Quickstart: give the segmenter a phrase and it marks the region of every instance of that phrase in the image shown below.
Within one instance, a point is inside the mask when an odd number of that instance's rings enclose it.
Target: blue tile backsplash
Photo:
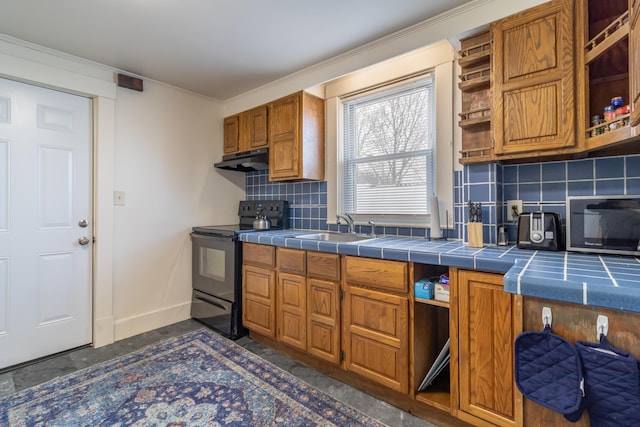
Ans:
[[[327,224],[327,185],[326,181],[286,183],[268,182],[268,171],[246,172],[245,184],[247,200],[259,200],[281,199],[289,201],[290,215],[290,226],[297,229],[326,230],[348,232],[346,225]],[[429,237],[429,230],[424,228],[376,226],[376,234],[422,237]],[[360,233],[371,233],[370,226],[358,225],[355,230]],[[457,238],[457,236],[450,235],[451,238]]]
[[[503,198],[500,202],[504,217],[506,220],[506,201],[511,200],[523,200],[523,212],[529,212],[539,210],[557,212],[565,223],[566,219],[566,197],[571,196],[619,195],[640,194],[640,186],[636,177],[640,174],[640,155],[630,155],[577,160],[502,166],[505,181],[503,185]],[[516,237],[516,221],[505,221],[509,234],[510,240],[514,241]]]
[[[515,241],[517,221],[511,221],[506,211],[506,201],[511,200],[522,200],[524,212],[543,210],[558,213],[564,221],[566,217],[566,196],[611,195],[623,195],[640,194],[640,155],[630,155],[577,160],[511,165],[503,165],[495,163],[464,166],[462,171],[454,171],[454,223],[448,237],[467,241],[466,224],[468,220],[467,205],[469,201],[482,202],[484,244],[492,245],[496,243],[497,228],[503,225],[507,227],[510,241]],[[293,228],[320,230],[346,231],[346,227],[327,223],[327,182],[269,183],[267,170],[246,173],[246,196],[248,200],[265,199],[286,199],[290,205],[290,222]],[[429,237],[429,230],[424,228],[390,227],[377,227],[377,234]],[[359,226],[358,232],[366,233],[370,231],[368,226]]]

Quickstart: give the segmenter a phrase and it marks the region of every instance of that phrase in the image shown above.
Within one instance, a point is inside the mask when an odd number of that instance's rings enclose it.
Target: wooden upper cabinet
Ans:
[[[325,159],[324,142],[324,100],[304,92],[299,92],[269,103],[268,123],[270,152],[269,157],[269,177],[271,181],[304,180],[324,180],[324,163]]]
[[[494,148],[497,158],[522,157],[524,152],[529,155],[546,154],[558,154],[575,145],[575,97],[573,0],[554,0],[495,22],[491,26],[494,50],[492,61],[492,120],[494,132]]]
[[[262,105],[235,115],[224,118],[224,154],[229,154],[268,147],[268,110],[266,105]]]
[[[234,153],[240,151],[240,114],[224,118],[224,145],[223,150],[224,154],[229,154]]]
[[[248,137],[247,150],[251,150],[266,147],[268,147],[268,109],[266,105],[262,105],[246,112],[247,132]]]

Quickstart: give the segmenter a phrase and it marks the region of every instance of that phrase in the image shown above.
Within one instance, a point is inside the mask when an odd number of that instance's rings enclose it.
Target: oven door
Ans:
[[[192,233],[192,279],[193,289],[230,302],[236,302],[237,293],[237,283],[239,283],[241,254],[240,256],[241,245],[237,243],[236,238],[228,236],[215,236]]]

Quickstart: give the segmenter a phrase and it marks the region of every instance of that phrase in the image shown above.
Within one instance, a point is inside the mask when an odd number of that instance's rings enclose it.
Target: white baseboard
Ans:
[[[190,314],[191,300],[177,305],[164,308],[163,309],[115,321],[115,341],[117,341],[175,323],[186,320],[190,318]]]
[[[93,347],[96,348],[101,347],[105,345],[111,344],[115,341],[114,332],[114,320],[112,316],[102,318],[94,319],[93,324]]]

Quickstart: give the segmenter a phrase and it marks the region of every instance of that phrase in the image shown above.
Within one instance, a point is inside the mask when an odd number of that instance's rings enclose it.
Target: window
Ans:
[[[454,168],[459,167],[454,154],[460,147],[460,142],[454,131],[459,131],[454,122],[457,107],[455,101],[456,86],[455,51],[448,41],[442,41],[398,57],[393,58],[341,77],[323,85],[326,102],[326,160],[327,194],[327,224],[336,224],[336,214],[354,213],[357,224],[365,224],[371,219],[378,225],[393,227],[399,226],[421,228],[430,226],[431,218],[430,196],[434,194],[438,197],[441,225],[453,224],[453,208]],[[348,110],[363,111],[366,104],[380,102],[385,97],[392,98],[423,91],[427,99],[422,116],[427,118],[416,122],[426,128],[425,148],[413,150],[397,150],[392,154],[373,150],[371,140],[364,144],[360,155],[353,144],[353,155],[345,154],[344,148],[348,140],[344,131],[351,126],[355,134],[357,121],[348,118]],[[391,195],[382,193],[370,197],[378,204],[386,205],[381,213],[364,213],[374,208],[359,208],[355,203],[364,201],[364,188],[361,180],[359,189],[356,180],[361,176],[377,174],[389,183],[388,171],[398,167],[409,161],[424,162],[424,167],[412,165],[413,176],[405,174],[404,190],[415,189],[418,196],[391,201],[391,197],[399,197],[402,191],[391,191]],[[417,213],[409,208],[409,202],[417,202],[421,210]],[[377,187],[370,186],[371,191],[382,188],[379,183]],[[422,184],[426,190],[418,190],[418,184]],[[349,173],[345,180],[345,170]]]
[[[341,211],[365,218],[396,221],[403,218],[409,222],[425,219],[430,215],[429,199],[434,192],[434,96],[433,74],[430,73],[408,83],[397,84],[342,100],[343,110],[342,189]]]

